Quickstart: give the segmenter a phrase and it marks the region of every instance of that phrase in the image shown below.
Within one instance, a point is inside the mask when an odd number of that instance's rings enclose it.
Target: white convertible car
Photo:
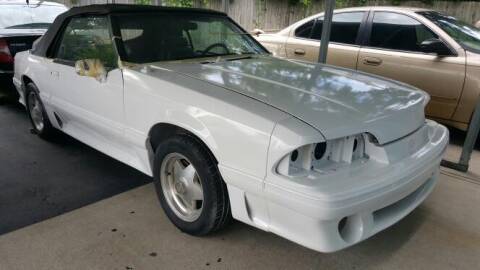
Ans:
[[[193,235],[204,235],[222,228],[233,218],[321,252],[332,252],[357,243],[396,223],[420,204],[433,189],[438,175],[441,157],[448,142],[447,128],[424,118],[424,107],[430,98],[424,92],[401,83],[345,69],[274,58],[254,39],[223,13],[205,10],[123,5],[96,5],[74,8],[59,16],[47,33],[29,51],[16,54],[14,82],[38,135],[48,139],[59,130],[153,177],[159,199],[167,216],[180,230]]]

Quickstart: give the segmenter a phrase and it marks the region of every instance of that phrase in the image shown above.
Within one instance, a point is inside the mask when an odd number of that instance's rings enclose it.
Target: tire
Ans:
[[[28,115],[34,131],[40,137],[44,139],[52,139],[55,134],[55,129],[52,125],[49,119],[42,101],[41,100],[39,92],[36,86],[32,83],[28,83],[26,86],[26,106]]]
[[[220,230],[232,220],[227,188],[219,172],[216,162],[206,147],[190,135],[182,134],[172,136],[159,144],[155,151],[154,166],[154,182],[158,198],[164,211],[173,224],[185,233],[196,236],[202,236]],[[202,193],[201,200],[199,194],[200,189]]]

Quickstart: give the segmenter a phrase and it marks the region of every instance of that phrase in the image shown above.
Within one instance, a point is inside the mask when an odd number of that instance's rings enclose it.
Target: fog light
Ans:
[[[345,242],[349,243],[353,243],[357,242],[361,239],[364,232],[364,228],[362,219],[361,218],[359,214],[351,216],[342,218],[338,223],[338,231],[341,237]]]

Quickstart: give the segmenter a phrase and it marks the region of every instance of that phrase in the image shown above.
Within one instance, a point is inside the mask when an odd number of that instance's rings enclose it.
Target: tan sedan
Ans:
[[[334,14],[327,60],[329,64],[367,72],[390,78],[410,84],[428,92],[432,97],[427,109],[427,116],[455,127],[466,130],[480,92],[480,30],[456,19],[431,10],[410,8],[390,7],[363,7],[336,10]],[[258,34],[257,39],[276,56],[309,61],[317,61],[324,14],[318,14],[300,21],[274,34]]]

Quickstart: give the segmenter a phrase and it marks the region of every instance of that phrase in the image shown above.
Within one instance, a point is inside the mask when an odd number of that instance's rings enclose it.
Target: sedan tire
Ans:
[[[189,234],[198,236],[205,235],[223,228],[231,219],[230,207],[227,188],[220,174],[215,160],[206,147],[191,136],[182,134],[174,136],[162,142],[156,149],[154,163],[154,183],[161,205],[169,219],[182,231]]]

